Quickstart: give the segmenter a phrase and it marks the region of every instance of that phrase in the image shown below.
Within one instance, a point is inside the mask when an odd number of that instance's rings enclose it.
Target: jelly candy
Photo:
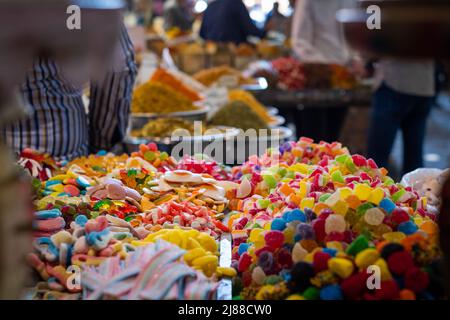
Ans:
[[[300,243],[296,243],[293,248],[292,253],[292,258],[294,263],[297,263],[303,261],[303,260],[308,253],[301,245]]]
[[[307,218],[304,212],[298,209],[294,209],[296,210],[293,210],[289,213],[287,222],[297,221],[306,222],[307,220]]]
[[[249,249],[250,245],[246,243],[241,243],[238,248],[238,254],[241,255]]]
[[[353,273],[354,267],[352,262],[346,259],[342,258],[332,258],[328,260],[328,267],[332,272],[336,274],[340,277],[344,279],[348,277]]]
[[[317,300],[320,296],[320,290],[315,287],[308,287],[303,293],[303,297],[308,300]]]
[[[387,262],[389,269],[393,274],[398,275],[402,275],[409,269],[413,267],[414,267],[414,262],[411,256],[408,252],[404,251],[400,251],[392,253],[389,257],[388,256]]]
[[[252,272],[252,280],[258,285],[263,285],[266,279],[266,275],[261,267],[258,266],[254,268]]]
[[[379,207],[385,210],[389,214],[393,212],[396,207],[395,203],[391,200],[387,198],[385,198],[379,203]]]
[[[305,223],[301,223],[297,225],[297,232],[300,236],[301,239],[315,239],[315,233],[313,227],[310,225]]]
[[[325,226],[326,220],[322,219],[317,219],[312,222],[312,226],[314,230],[316,240],[319,241],[323,241],[325,238],[326,234],[325,230]]]
[[[355,263],[361,270],[365,269],[369,266],[374,263],[378,260],[380,256],[377,250],[369,248],[362,251],[357,254],[355,258]]]
[[[414,222],[410,221],[409,221],[401,223],[398,227],[398,231],[402,232],[407,235],[410,235],[416,232],[418,229],[417,225]]]
[[[258,258],[258,266],[260,266],[266,273],[272,269],[274,263],[274,259],[272,253],[270,252],[264,251],[266,252],[261,253]]]
[[[325,287],[320,290],[320,299],[323,300],[342,300],[343,298],[342,290],[341,289],[339,285],[335,284],[336,285],[329,285]]]
[[[369,199],[370,195],[371,195],[372,189],[371,187],[365,184],[357,184],[354,189],[355,194],[361,201],[365,201]]]
[[[335,232],[341,233],[345,231],[346,230],[346,226],[347,224],[343,216],[337,214],[333,214],[328,217],[325,222],[325,233],[328,234]]]
[[[252,262],[252,258],[249,254],[245,252],[240,257],[238,266],[238,270],[239,272],[243,272],[247,270],[251,264]]]
[[[369,243],[367,238],[363,235],[360,235],[349,245],[346,251],[347,254],[354,255],[354,256],[358,253],[369,247]]]
[[[329,254],[322,252],[319,251],[315,253],[313,259],[313,267],[315,272],[318,273],[322,271],[324,271],[328,269],[328,261],[331,257]]]
[[[286,221],[280,218],[277,218],[273,220],[271,224],[271,230],[276,230],[281,231],[285,229],[286,227]]]
[[[390,219],[391,221],[398,225],[404,222],[406,222],[410,220],[410,218],[407,212],[406,212],[402,209],[398,208],[394,210],[393,211],[390,217]]]
[[[284,241],[284,235],[281,231],[273,230],[268,232],[267,232],[264,237],[267,246],[268,246],[275,249],[278,248],[279,248],[283,245]]]
[[[366,211],[364,215],[364,221],[368,224],[373,226],[377,226],[381,224],[383,222],[385,215],[380,209],[376,208],[371,208]]]

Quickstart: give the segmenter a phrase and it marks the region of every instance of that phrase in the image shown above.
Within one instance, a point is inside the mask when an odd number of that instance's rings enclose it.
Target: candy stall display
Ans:
[[[116,156],[105,152],[76,159],[68,163],[54,161],[47,156],[28,150],[19,161],[23,168],[36,178],[35,187],[33,234],[33,251],[29,253],[27,261],[34,271],[36,286],[31,290],[33,299],[216,299],[222,296],[219,290],[222,279],[232,279],[232,292],[225,298],[238,300],[257,299],[322,300],[441,299],[444,295],[440,270],[441,253],[438,243],[437,213],[428,211],[427,198],[412,187],[397,183],[389,177],[386,169],[378,167],[374,161],[359,155],[353,155],[339,143],[316,143],[307,137],[268,150],[261,156],[251,156],[244,164],[229,169],[203,156],[185,157],[178,162],[167,154],[160,152],[154,144],[142,145],[137,153]],[[222,250],[221,240],[231,238],[231,251]],[[82,276],[80,283],[73,282],[72,274],[78,270]],[[227,256],[232,265],[224,265],[221,258]],[[373,274],[378,274],[380,278],[373,280]]]

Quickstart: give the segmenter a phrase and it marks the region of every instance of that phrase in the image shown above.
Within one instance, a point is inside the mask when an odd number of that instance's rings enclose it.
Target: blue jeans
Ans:
[[[374,159],[380,167],[388,167],[389,158],[395,139],[398,130],[400,129],[402,133],[404,150],[403,155],[403,173],[409,172],[423,166],[423,147],[426,128],[426,121],[431,109],[432,101],[431,97],[416,96],[400,93],[390,88],[383,83],[374,94],[372,102],[373,107],[369,131],[368,148],[368,156]]]

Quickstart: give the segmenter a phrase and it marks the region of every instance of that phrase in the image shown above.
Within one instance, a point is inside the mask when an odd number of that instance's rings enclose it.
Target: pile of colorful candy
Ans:
[[[106,217],[102,216],[89,220],[85,215],[79,215],[67,230],[61,230],[65,225],[58,210],[52,210],[50,211],[42,211],[37,213],[38,219],[48,218],[46,222],[52,219],[60,219],[52,223],[61,231],[55,232],[53,231],[45,237],[42,233],[40,237],[35,239],[33,244],[35,252],[29,254],[28,259],[29,264],[35,269],[43,280],[47,281],[50,289],[60,291],[79,292],[80,288],[72,288],[68,279],[72,272],[66,272],[68,267],[73,266],[99,265],[102,261],[108,257],[117,256],[123,259],[127,256],[128,252],[135,250],[129,243],[133,237],[129,229],[117,227],[109,227],[109,223]],[[41,226],[40,222],[36,225]]]
[[[205,206],[217,212],[223,212],[227,204],[226,192],[225,188],[231,187],[224,182],[218,181],[205,174],[199,174],[184,170],[176,170],[174,171],[166,172],[158,178],[152,181],[148,181],[145,188],[143,188],[144,195],[142,203],[146,209],[151,209],[152,206],[161,204],[170,201],[184,202],[187,201],[200,206]]]
[[[228,228],[219,221],[218,218],[223,218],[223,215],[220,215],[204,206],[199,206],[193,203],[186,201],[179,203],[173,201],[169,201],[144,213],[138,220],[131,221],[132,225],[137,226],[144,225],[147,230],[155,231],[164,228],[164,229],[178,227],[191,228],[212,236],[217,239],[224,232],[229,232]]]
[[[374,161],[359,155],[352,155],[339,143],[314,143],[311,139],[303,138],[298,141],[285,143],[277,149],[270,149],[260,157],[253,156],[241,166],[232,168],[230,175],[214,162],[200,158],[185,158],[179,163],[166,154],[159,152],[153,144],[141,146],[138,153],[118,157],[103,153],[61,164],[50,176],[38,175],[42,191],[35,202],[34,237],[34,252],[28,256],[28,261],[45,283],[40,287],[48,290],[44,298],[75,298],[83,292],[83,298],[94,299],[158,299],[178,297],[193,298],[212,298],[216,293],[218,279],[223,276],[233,277],[234,299],[366,299],[431,299],[443,297],[436,214],[427,211],[427,200],[410,187],[395,183],[384,168],[378,168]],[[219,267],[218,241],[225,233],[232,233],[232,268]],[[81,288],[70,285],[70,266],[79,266],[85,275]],[[130,282],[114,280],[128,272],[133,273]],[[153,278],[161,267],[166,271],[160,278]],[[187,286],[179,286],[178,278],[186,280]],[[164,258],[163,264],[146,263]],[[155,250],[161,250],[161,257],[155,257]]]
[[[440,258],[437,242],[437,227],[434,215],[426,211],[426,200],[409,188],[405,188],[388,177],[385,169],[377,167],[373,161],[358,155],[349,156],[346,150],[330,152],[339,145],[318,144],[308,143],[306,157],[290,161],[296,147],[295,143],[277,153],[276,165],[269,167],[264,166],[270,153],[239,168],[238,173],[253,165],[258,166],[257,173],[251,173],[253,192],[247,197],[233,202],[237,209],[229,219],[233,240],[233,265],[240,275],[235,280],[234,293],[242,299],[282,299],[288,297],[302,299],[404,299],[440,297],[441,292],[431,285],[431,279],[436,277],[436,273],[430,266]],[[381,290],[369,290],[365,283],[370,274],[366,269],[374,265],[381,270]],[[328,151],[317,158],[312,154],[319,154],[318,150]],[[248,179],[244,175],[241,185]],[[255,174],[262,178],[255,179]],[[413,278],[419,279],[414,284]]]

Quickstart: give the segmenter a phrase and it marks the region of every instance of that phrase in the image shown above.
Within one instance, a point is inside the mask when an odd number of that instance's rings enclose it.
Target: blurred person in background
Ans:
[[[431,60],[418,61],[390,59],[383,59],[378,64],[376,70],[376,88],[372,101],[372,111],[368,142],[368,156],[374,159],[380,166],[387,167],[389,163],[389,157],[398,131],[402,131],[403,143],[403,174],[407,173],[423,166],[423,148],[426,129],[426,122],[430,112],[436,90],[435,81],[435,63]]]
[[[29,117],[0,129],[1,135],[7,144],[17,153],[26,148],[31,148],[40,152],[47,153],[59,160],[67,160],[104,150],[109,150],[116,144],[122,141],[125,136],[128,123],[133,85],[137,73],[137,69],[134,58],[134,50],[126,29],[123,24],[120,37],[114,53],[114,63],[106,73],[91,81],[88,113],[82,101],[84,83],[74,83],[68,82],[61,67],[53,60],[46,58],[38,57],[35,61],[24,82],[20,88],[20,92],[29,110]],[[88,78],[83,81],[88,82]]]
[[[195,20],[195,16],[193,14],[192,6],[189,0],[169,0],[164,6],[164,30],[168,31],[176,29],[183,33],[189,33]]]
[[[336,64],[349,67],[353,73],[362,74],[364,69],[362,62],[354,55],[346,44],[342,28],[336,19],[336,12],[341,9],[355,7],[358,0],[296,0],[292,26],[292,49],[296,57],[304,63]],[[324,140],[330,142],[338,140],[348,111],[348,105],[328,107],[309,108],[295,114],[297,128],[302,129],[297,134],[311,137],[316,140]]]
[[[250,36],[254,36],[260,38],[264,38],[266,34],[266,30],[261,29],[256,26],[252,20],[247,9],[242,0],[215,0],[209,4],[203,15],[203,19],[200,31],[200,35],[203,39],[218,42],[231,42],[238,44],[247,42],[247,38]]]
[[[290,18],[285,16],[279,12],[279,3],[275,2],[272,9],[267,16],[265,24],[265,29],[269,31],[274,31],[283,34],[286,38],[290,38],[291,28],[291,20]]]

